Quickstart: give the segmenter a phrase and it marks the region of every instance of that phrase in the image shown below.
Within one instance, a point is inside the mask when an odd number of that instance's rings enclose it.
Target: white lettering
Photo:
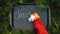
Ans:
[[[26,18],[28,18],[28,17],[31,13],[32,12],[27,12],[21,13],[18,11],[16,12],[14,12],[14,19]]]

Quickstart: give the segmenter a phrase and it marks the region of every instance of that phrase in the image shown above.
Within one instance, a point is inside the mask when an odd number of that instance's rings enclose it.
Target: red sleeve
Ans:
[[[37,33],[38,34],[48,34],[48,33],[43,23],[40,18],[35,20],[34,19],[33,23],[36,29]]]

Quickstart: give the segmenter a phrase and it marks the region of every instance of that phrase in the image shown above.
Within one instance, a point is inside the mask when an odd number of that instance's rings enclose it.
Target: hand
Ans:
[[[34,13],[30,16],[29,20],[30,21],[28,22],[33,21],[37,19],[41,17],[37,14],[39,13]]]
[[[34,21],[35,20],[39,18],[41,17],[37,14],[39,13],[33,13],[32,15],[36,16],[35,17]]]

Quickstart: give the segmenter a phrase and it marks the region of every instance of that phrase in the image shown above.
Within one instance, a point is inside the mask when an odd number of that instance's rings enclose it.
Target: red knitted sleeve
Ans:
[[[48,34],[48,33],[43,23],[40,18],[35,20],[34,19],[33,23],[36,29],[37,33],[38,34]]]

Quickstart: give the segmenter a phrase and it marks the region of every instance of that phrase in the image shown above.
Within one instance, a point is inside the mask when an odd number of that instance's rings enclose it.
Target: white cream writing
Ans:
[[[14,19],[26,18],[28,18],[28,16],[32,13],[27,11],[28,12],[22,12],[22,13],[19,11],[15,12],[14,13]]]

